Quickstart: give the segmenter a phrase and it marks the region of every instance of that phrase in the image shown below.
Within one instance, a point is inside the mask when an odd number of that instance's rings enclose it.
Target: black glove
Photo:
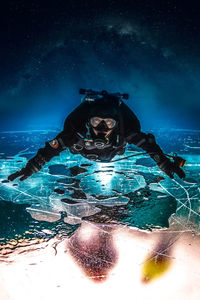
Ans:
[[[16,172],[8,176],[8,180],[11,181],[15,180],[18,177],[20,177],[20,181],[22,181],[26,179],[36,172],[40,171],[40,170],[45,163],[45,159],[39,154],[38,153],[35,157],[28,161],[27,165],[19,171]]]
[[[171,159],[166,158],[166,160],[160,164],[158,164],[159,168],[164,172],[171,178],[173,179],[174,177],[174,173],[176,173],[181,179],[185,178],[185,174],[183,170],[176,164],[173,162],[169,160]]]
[[[31,166],[27,164],[26,167],[21,169],[21,170],[14,173],[9,176],[8,175],[8,180],[11,181],[15,180],[18,177],[20,177],[20,181],[22,181],[26,179],[32,175],[32,174],[36,172]]]

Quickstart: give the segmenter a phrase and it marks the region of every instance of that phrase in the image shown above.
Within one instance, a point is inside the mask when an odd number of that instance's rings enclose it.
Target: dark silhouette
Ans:
[[[57,135],[54,139],[46,143],[45,147],[38,150],[37,155],[28,161],[27,165],[24,168],[8,177],[11,181],[18,177],[23,181],[34,173],[38,172],[46,162],[50,161],[53,157],[58,155],[67,148],[74,154],[80,154],[90,160],[102,162],[110,162],[114,156],[123,154],[127,144],[133,144],[146,151],[157,164],[161,170],[165,172],[172,179],[175,173],[181,178],[185,178],[185,172],[179,167],[183,165],[183,161],[178,157],[172,161],[166,156],[157,144],[153,135],[144,133],[141,130],[140,122],[134,114],[122,100],[127,99],[129,95],[117,93],[115,94],[110,94],[105,91],[97,92],[90,90],[85,90],[81,89],[80,93],[85,95],[82,103],[66,118],[63,131]]]

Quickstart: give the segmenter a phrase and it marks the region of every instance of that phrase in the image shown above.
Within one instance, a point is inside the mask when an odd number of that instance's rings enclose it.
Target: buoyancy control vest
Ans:
[[[126,144],[125,140],[120,137],[120,133],[117,133],[113,132],[111,136],[107,138],[103,139],[95,138],[92,136],[90,131],[90,127],[86,123],[87,132],[85,135],[79,132],[76,133],[76,141],[73,145],[69,147],[70,152],[74,154],[80,154],[88,159],[95,161],[108,162],[116,155],[122,155],[125,151]]]

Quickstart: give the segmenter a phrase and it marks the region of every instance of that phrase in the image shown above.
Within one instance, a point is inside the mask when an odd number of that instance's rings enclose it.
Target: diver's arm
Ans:
[[[74,127],[75,120],[79,124],[83,124],[83,122],[80,122],[80,116],[82,117],[84,110],[87,111],[86,104],[83,103],[77,107],[73,112],[69,114],[65,121],[63,131],[56,136],[52,141],[46,142],[45,147],[38,150],[37,154],[33,158],[29,160],[24,168],[17,172],[8,176],[8,180],[13,180],[19,177],[21,181],[25,180],[33,174],[41,170],[45,163],[50,161],[54,156],[58,156],[63,150],[71,146],[77,138],[75,133],[76,131]]]
[[[138,132],[136,133],[130,134],[126,139],[129,144],[133,144],[147,152],[150,156],[156,163],[162,171],[166,173],[170,178],[174,178],[174,173],[176,173],[180,178],[184,178],[185,174],[183,170],[177,165],[168,158],[166,156],[163,152],[162,150],[156,142],[155,137],[151,134],[146,134],[142,132]]]
[[[45,147],[39,149],[36,155],[27,162],[26,166],[19,171],[15,172],[15,173],[8,176],[8,180],[12,181],[18,177],[20,177],[20,181],[22,181],[26,179],[32,175],[32,174],[36,173],[41,170],[41,169],[45,164],[45,163],[50,161],[53,157],[57,156],[70,145],[70,140],[69,135],[62,131],[61,133],[57,135],[54,139],[45,143]]]

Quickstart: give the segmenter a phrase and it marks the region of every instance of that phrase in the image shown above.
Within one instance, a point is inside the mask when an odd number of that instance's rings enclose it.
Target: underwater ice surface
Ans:
[[[39,148],[44,146],[45,141],[50,140],[57,134],[52,131],[32,131],[28,132],[1,132],[0,137],[1,148],[0,153],[0,242],[4,243],[11,239],[32,238],[36,237],[48,239],[57,235],[62,237],[69,236],[80,226],[83,219],[93,223],[116,224],[134,227],[144,230],[151,230],[169,227],[169,217],[171,222],[175,222],[183,231],[192,228],[199,231],[200,201],[200,181],[199,177],[200,169],[200,131],[176,131],[168,132],[160,131],[156,136],[158,142],[166,153],[176,152],[185,158],[187,162],[185,169],[187,179],[181,180],[177,177],[173,180],[164,175],[149,157],[142,154],[138,156],[115,162],[105,163],[98,163],[92,162],[78,155],[73,155],[67,150],[62,152],[59,157],[54,158],[44,166],[42,170],[23,182],[16,180],[12,182],[7,182],[7,176],[24,167],[28,159],[34,156]],[[124,156],[138,153],[140,149],[129,146]]]

